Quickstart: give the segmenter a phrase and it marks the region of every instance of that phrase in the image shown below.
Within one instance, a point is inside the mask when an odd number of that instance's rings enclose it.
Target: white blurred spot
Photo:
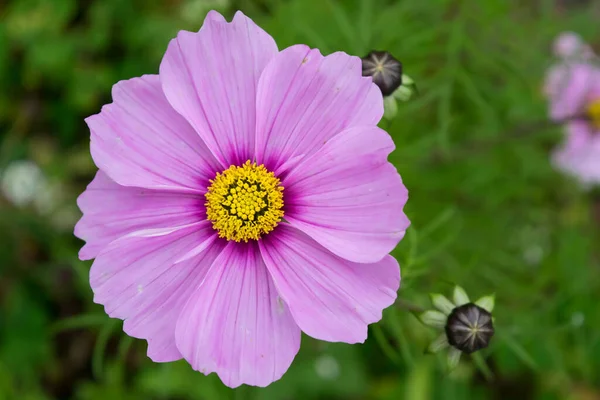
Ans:
[[[34,162],[27,160],[21,160],[10,163],[2,173],[2,177],[1,185],[3,195],[16,206],[25,206],[34,200],[36,196],[40,194],[47,186],[47,182],[40,168]]]
[[[573,312],[571,319],[571,323],[574,327],[578,327],[582,326],[585,321],[585,316],[583,313],[579,312],[575,312],[574,314]]]
[[[137,291],[138,293],[142,293],[143,291],[143,287],[141,284],[137,286]]]
[[[318,376],[326,380],[332,380],[338,378],[340,374],[340,368],[339,364],[336,359],[329,355],[322,355],[316,359],[315,364],[315,370]]]
[[[541,261],[544,255],[544,249],[539,245],[533,245],[526,248],[523,252],[523,258],[526,263],[530,265],[538,265]]]
[[[27,160],[19,160],[11,163],[2,171],[0,171],[0,185],[3,196],[16,206],[21,207],[32,205],[39,214],[50,216],[52,224],[59,229],[63,229],[72,230],[75,223],[80,216],[79,212],[73,205],[60,210],[55,209],[61,202],[64,191],[58,184],[54,184],[48,180],[41,169],[33,161]]]

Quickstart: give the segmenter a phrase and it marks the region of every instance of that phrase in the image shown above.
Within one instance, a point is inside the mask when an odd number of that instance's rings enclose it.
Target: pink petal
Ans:
[[[200,284],[213,261],[223,249],[223,243],[217,239],[209,221],[176,228],[167,228],[134,232],[111,243],[96,259],[90,271],[90,281],[94,294],[94,301],[105,306],[108,316],[125,320],[124,331],[131,336],[148,340],[148,357],[157,362],[174,361],[182,357],[175,345],[175,324],[179,314],[189,297]],[[192,251],[200,254],[179,263],[176,261]],[[198,252],[198,246],[202,246],[203,251]]]
[[[113,87],[113,103],[103,107],[101,112],[86,119],[91,131],[91,153],[96,165],[113,180],[121,185],[192,192],[200,192],[221,168],[192,128],[168,103],[162,91],[158,75],[147,75],[142,77],[120,82]]]
[[[226,386],[236,387],[242,384],[265,386],[281,377],[288,368],[299,349],[300,341],[300,330],[293,320],[286,305],[279,297],[255,243],[244,244],[230,242],[212,266],[202,285],[192,296],[181,313],[176,328],[177,348],[194,369],[206,374],[216,372]]]
[[[395,167],[387,161],[387,156],[395,147],[391,137],[384,131],[376,127],[355,127],[347,130],[330,139],[319,151],[303,160],[282,182],[285,189],[285,217],[288,222],[307,234],[336,255],[355,262],[372,263],[380,260],[393,250],[403,236],[410,223],[402,210],[409,196]]]
[[[587,122],[581,121],[575,121],[566,125],[567,133],[564,143],[556,149],[553,155],[553,161],[558,168],[568,173],[573,173],[579,168],[577,167],[582,161],[580,155],[589,146],[591,138],[591,131]]]
[[[121,186],[113,181],[103,171],[98,171],[94,179],[76,201],[84,215],[75,227],[75,235],[88,243],[79,252],[80,259],[85,260],[94,258],[109,243],[118,238],[134,231],[147,228],[155,228],[172,227],[184,225],[205,219],[204,196],[197,194],[192,194],[162,191],[132,187]]]
[[[565,142],[552,154],[552,160],[555,166],[560,170],[576,178],[585,185],[597,184],[600,183],[600,132],[594,132],[588,122],[584,121],[576,121],[567,124],[567,136]]]
[[[564,64],[558,64],[550,67],[547,71],[543,88],[543,92],[547,97],[552,98],[561,90],[561,87],[564,83],[565,76],[568,76],[568,70]]]
[[[257,125],[256,154],[258,162],[263,163],[272,170],[277,170],[282,164],[300,155],[310,155],[320,148],[324,142],[348,127],[360,125],[376,125],[383,115],[383,102],[381,92],[370,78],[362,77],[361,59],[340,52],[334,53],[326,57],[304,45],[296,45],[281,51],[269,64],[260,78],[257,97]]]
[[[600,70],[588,64],[561,64],[550,71],[547,79],[546,88],[546,92],[550,94],[550,117],[555,120],[559,120],[573,118],[583,113],[583,108],[590,94],[590,89],[596,80],[600,79]]]
[[[387,256],[381,261],[371,264],[357,264],[338,257],[328,251],[302,232],[290,226],[282,224],[264,239],[259,244],[265,263],[281,296],[288,305],[294,320],[305,333],[315,338],[328,341],[353,343],[364,342],[367,336],[367,325],[379,321],[382,316],[382,310],[394,303],[400,280],[400,270],[397,262],[392,256]]]
[[[260,75],[267,64],[278,52],[274,39],[239,11],[230,24],[220,20],[214,11],[205,21],[201,30],[196,33],[182,31],[171,42],[160,66],[160,76],[164,91],[172,106],[189,121],[220,162],[226,167],[232,164],[240,164],[253,158],[254,150],[256,89]]]
[[[204,23],[206,23],[206,21],[214,21],[218,22],[225,23],[227,22],[225,18],[218,12],[214,10],[210,10],[206,15]]]
[[[600,68],[597,68],[594,76],[593,81],[590,86],[590,90],[588,96],[588,101],[591,102],[600,101]]]

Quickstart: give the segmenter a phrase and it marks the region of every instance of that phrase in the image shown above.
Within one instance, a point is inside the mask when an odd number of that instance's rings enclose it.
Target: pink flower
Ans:
[[[577,33],[571,32],[562,32],[555,40],[553,44],[553,50],[556,57],[567,59],[576,59],[578,58],[589,59],[593,57],[593,52],[590,46],[584,42],[582,38]]]
[[[123,319],[127,334],[148,340],[148,356],[159,363],[185,358],[193,368],[205,374],[216,372],[227,386],[246,384],[264,386],[282,377],[299,349],[301,331],[320,340],[351,343],[364,342],[368,324],[381,320],[382,310],[394,302],[401,277],[397,261],[388,254],[401,239],[410,223],[402,211],[408,194],[395,168],[386,159],[395,146],[389,135],[376,126],[384,111],[381,90],[361,74],[361,59],[340,52],[326,56],[301,44],[279,51],[273,39],[239,11],[230,24],[217,12],[210,12],[199,33],[181,32],[169,45],[157,75],[148,75],[115,84],[112,103],[86,120],[91,130],[91,154],[100,171],[77,202],[84,214],[74,233],[87,242],[80,252],[80,259],[95,259],[89,275],[95,302],[102,304],[111,317]]]
[[[553,65],[548,71],[544,88],[544,92],[549,98],[551,103],[550,116],[553,120],[561,120],[576,116],[583,108],[588,97],[586,91],[590,89],[590,84],[599,70],[591,62],[595,56],[589,46],[574,32],[564,32],[557,37],[553,44],[554,53],[558,60],[557,64]]]
[[[560,170],[568,174],[573,176],[586,187],[600,184],[600,128],[593,129],[588,121],[574,121],[566,124],[567,134],[564,143],[553,152],[552,159],[555,166]]]
[[[556,121],[566,120],[566,127],[567,133],[565,141],[553,154],[552,159],[557,168],[575,177],[585,185],[600,183],[600,69],[592,61],[594,56],[589,46],[573,33],[567,33],[559,36],[555,42],[555,54],[560,57],[559,63],[549,70],[546,80],[545,90],[550,102],[550,117]]]
[[[591,64],[585,63],[561,63],[550,68],[547,76],[546,85],[546,93],[550,102],[550,118],[555,121],[559,122],[563,120],[584,116],[590,103],[594,101],[595,95],[593,86],[593,82],[598,79],[599,69]]]

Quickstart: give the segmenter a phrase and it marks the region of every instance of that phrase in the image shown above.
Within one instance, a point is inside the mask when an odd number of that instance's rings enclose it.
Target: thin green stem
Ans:
[[[481,353],[474,353],[473,355],[472,353],[472,358],[475,364],[486,380],[486,381],[491,382],[494,380],[494,375],[487,364]]]
[[[384,354],[393,362],[396,364],[400,364],[400,358],[398,354],[390,343],[388,342],[382,329],[378,324],[374,324],[372,328],[375,338]]]

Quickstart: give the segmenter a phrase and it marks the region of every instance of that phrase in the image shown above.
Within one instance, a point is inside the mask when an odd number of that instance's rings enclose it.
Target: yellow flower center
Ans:
[[[214,229],[218,231],[219,237],[238,242],[242,241],[246,242],[251,239],[258,240],[262,235],[270,232],[276,227],[283,217],[283,188],[277,178],[262,165],[247,161],[241,166],[231,166],[222,173],[218,173],[211,183],[205,196],[206,200],[207,217],[212,223]]]
[[[598,99],[589,104],[589,105],[587,109],[587,115],[589,119],[592,126],[597,129],[600,129],[600,99]]]

